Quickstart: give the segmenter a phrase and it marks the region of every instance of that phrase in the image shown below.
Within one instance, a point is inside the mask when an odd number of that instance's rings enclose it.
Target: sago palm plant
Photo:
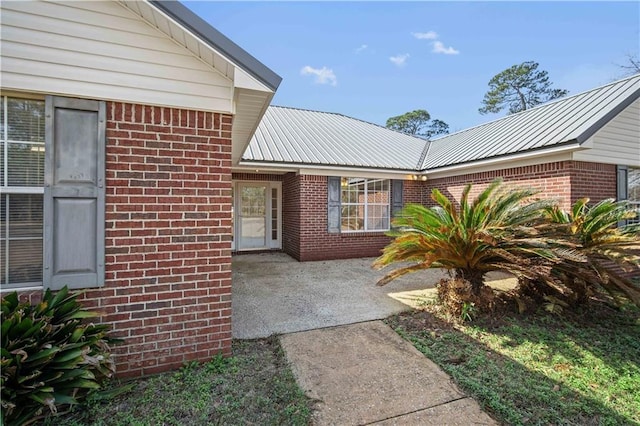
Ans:
[[[624,201],[616,202],[610,198],[589,206],[589,198],[584,198],[575,202],[570,212],[563,211],[555,206],[549,207],[545,210],[546,216],[552,223],[557,225],[556,230],[564,234],[563,238],[568,239],[579,246],[579,250],[586,258],[586,264],[576,264],[568,260],[554,267],[562,282],[573,290],[578,300],[585,300],[587,289],[599,286],[614,296],[620,292],[640,307],[640,290],[621,271],[633,272],[640,277],[640,225],[623,224],[637,214],[629,208],[628,202]]]
[[[536,192],[530,189],[506,188],[496,179],[473,200],[469,201],[471,185],[465,186],[458,206],[435,188],[430,196],[438,206],[430,208],[413,204],[407,206],[393,222],[395,230],[389,233],[396,238],[384,250],[373,266],[380,268],[396,262],[412,262],[407,266],[400,267],[379,280],[378,285],[383,285],[404,274],[428,268],[444,268],[453,273],[454,278],[470,282],[473,295],[478,295],[484,284],[484,275],[491,271],[504,271],[526,279],[546,279],[552,266],[561,260],[551,248],[551,244],[539,232],[537,227],[543,223],[543,210],[551,206],[551,202],[544,200],[530,201]]]

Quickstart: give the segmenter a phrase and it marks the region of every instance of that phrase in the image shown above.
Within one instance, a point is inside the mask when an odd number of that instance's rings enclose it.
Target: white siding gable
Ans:
[[[596,133],[583,144],[588,149],[574,153],[574,160],[614,164],[627,165],[636,167],[640,167],[640,98],[631,104]]]
[[[234,82],[150,25],[121,4],[112,1],[58,2],[23,2],[3,1],[1,6],[2,82],[2,89],[122,101],[233,113]]]

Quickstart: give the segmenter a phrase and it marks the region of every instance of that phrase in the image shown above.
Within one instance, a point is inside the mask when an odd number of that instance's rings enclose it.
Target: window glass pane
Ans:
[[[15,238],[24,238],[29,237],[42,238],[43,232],[43,195],[39,194],[12,194],[8,196],[9,198],[9,218],[8,235],[10,239]]]
[[[388,229],[389,225],[389,210],[388,206],[382,205],[368,205],[367,224],[367,230],[384,230]]]
[[[8,140],[17,141],[44,142],[44,131],[45,127],[44,120],[44,101],[22,99],[8,98],[7,105],[7,112]]]
[[[8,284],[14,284],[29,283],[38,284],[42,282],[43,256],[43,252],[42,239],[26,239],[24,240],[9,240],[8,249]],[[2,272],[4,278],[5,272],[6,259],[3,259]]]
[[[636,202],[640,202],[640,168],[636,168],[628,167],[628,197],[629,201]]]
[[[4,138],[5,118],[4,100],[5,98],[4,97],[0,97],[0,138]]]
[[[38,194],[5,194],[1,196],[0,209],[0,250],[2,254],[0,262],[0,282],[3,284],[38,283],[42,281],[43,248],[42,244],[43,226],[42,218],[43,206],[43,196]]]
[[[4,240],[6,235],[6,228],[8,224],[6,221],[7,211],[7,207],[8,199],[9,195],[5,194],[0,195],[0,239]],[[4,251],[4,245],[0,247],[0,251]]]
[[[278,238],[278,192],[277,188],[271,188],[271,209],[272,221],[271,225],[272,229],[272,240],[277,240]]]
[[[33,144],[8,142],[7,150],[9,167],[8,174],[8,186],[13,186],[38,187],[43,186],[44,178],[44,144]]]
[[[250,186],[242,187],[241,194],[241,216],[264,216],[266,212],[266,193],[265,195],[266,188],[263,186]]]
[[[4,141],[0,141],[0,187],[5,186],[5,171],[6,173],[5,166],[5,143]]]

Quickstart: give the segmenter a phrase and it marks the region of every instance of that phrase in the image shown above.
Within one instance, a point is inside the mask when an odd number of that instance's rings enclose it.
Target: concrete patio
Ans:
[[[376,286],[376,282],[394,267],[378,271],[372,269],[373,258],[307,262],[299,262],[284,253],[239,254],[233,257],[232,267],[233,271],[233,337],[243,339],[266,337],[273,334],[281,334],[381,319],[423,303],[426,297],[433,297],[436,283],[446,274],[440,270],[427,270],[402,277],[382,287]]]

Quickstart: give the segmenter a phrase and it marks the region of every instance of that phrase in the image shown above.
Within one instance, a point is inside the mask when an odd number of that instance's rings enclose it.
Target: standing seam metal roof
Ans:
[[[283,163],[325,166],[348,166],[415,171],[426,171],[443,167],[567,144],[581,144],[631,103],[640,97],[640,74],[575,95],[564,98],[430,141],[339,114],[284,107],[269,107],[243,156],[243,160],[271,163]]]
[[[345,166],[404,170],[415,170],[427,141],[420,138],[391,130],[387,128],[338,114],[275,106],[269,106],[244,155],[242,160],[281,163]]]
[[[592,90],[558,100],[484,124],[433,140],[429,152],[421,166],[421,170],[426,170],[543,148],[563,144],[572,143],[581,144],[606,123],[640,96],[640,74]]]

